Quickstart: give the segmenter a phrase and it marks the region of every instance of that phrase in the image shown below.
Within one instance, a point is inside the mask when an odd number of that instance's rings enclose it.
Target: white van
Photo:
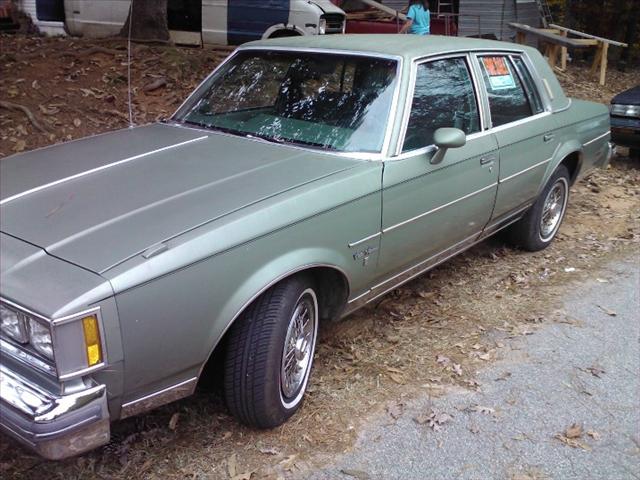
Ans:
[[[258,39],[283,36],[343,33],[345,26],[345,13],[329,0],[168,0],[168,23],[171,36],[176,43],[189,44],[226,44],[235,45]],[[131,0],[21,0],[26,3],[36,3],[40,11],[57,12],[69,33],[76,36],[97,37],[117,35],[127,18]]]

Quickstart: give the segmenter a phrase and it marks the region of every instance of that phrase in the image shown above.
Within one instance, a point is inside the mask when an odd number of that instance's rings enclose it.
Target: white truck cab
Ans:
[[[168,23],[171,36],[176,43],[197,44],[224,44],[235,45],[259,39],[286,36],[343,33],[345,26],[345,13],[329,0],[168,0]],[[73,35],[92,37],[100,37],[118,34],[126,20],[130,5],[130,0],[59,0],[64,2],[65,22],[68,32]]]

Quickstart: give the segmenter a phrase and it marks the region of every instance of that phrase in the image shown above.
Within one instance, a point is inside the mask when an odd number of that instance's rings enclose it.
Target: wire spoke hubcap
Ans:
[[[285,340],[281,366],[281,388],[283,399],[289,399],[294,398],[307,378],[312,361],[315,344],[315,340],[317,329],[317,310],[314,297],[307,289],[300,297],[295,307],[289,323]]]
[[[549,240],[555,233],[561,221],[564,211],[566,203],[566,194],[567,186],[565,181],[558,181],[551,189],[548,194],[543,205],[542,213],[540,223],[540,236],[543,241]]]

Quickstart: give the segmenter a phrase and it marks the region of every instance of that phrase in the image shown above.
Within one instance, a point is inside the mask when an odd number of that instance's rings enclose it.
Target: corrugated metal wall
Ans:
[[[535,27],[540,27],[542,23],[539,11],[536,2],[530,2],[526,3],[522,2],[518,2],[516,5],[517,9],[517,22]]]
[[[459,36],[493,35],[499,39],[510,40],[514,35],[512,31],[508,26],[508,23],[516,21],[515,0],[460,0],[460,5]]]
[[[513,40],[515,33],[509,26],[509,22],[518,22],[537,27],[541,25],[541,20],[536,1],[526,2],[517,2],[513,0],[460,0],[460,7],[459,36],[473,36],[478,35],[478,29],[482,35],[492,34],[500,40]],[[478,15],[481,19],[478,23]]]

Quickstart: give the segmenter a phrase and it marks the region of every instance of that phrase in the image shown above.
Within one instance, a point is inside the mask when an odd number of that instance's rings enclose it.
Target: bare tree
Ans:
[[[131,24],[131,35],[133,39],[140,40],[161,41],[165,42],[169,40],[169,34],[167,20],[167,4],[168,0],[132,0],[131,6],[127,20],[120,33],[121,36],[128,36]]]

